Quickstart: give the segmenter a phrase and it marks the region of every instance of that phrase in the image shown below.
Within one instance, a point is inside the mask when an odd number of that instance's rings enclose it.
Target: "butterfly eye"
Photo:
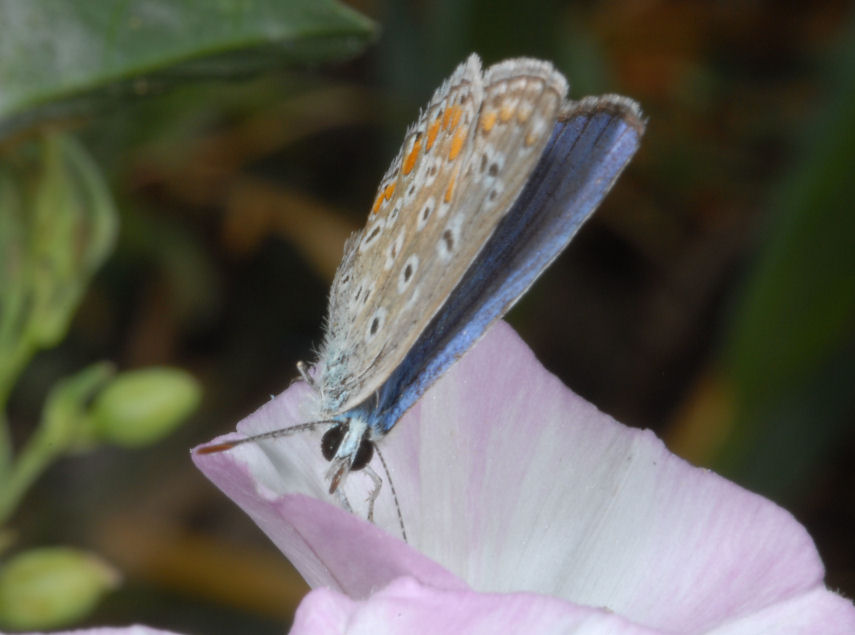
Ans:
[[[364,436],[361,441],[355,457],[351,466],[351,471],[356,471],[366,467],[373,457],[374,448],[374,444]]]
[[[331,461],[335,455],[344,437],[344,426],[340,424],[336,424],[327,430],[324,434],[321,441],[321,449],[323,457],[328,461]]]
[[[341,443],[344,438],[346,430],[346,426],[342,424],[336,424],[325,432],[321,441],[321,449],[323,457],[330,462],[335,456]],[[372,442],[368,439],[366,434],[361,440],[350,467],[350,471],[356,471],[362,469],[368,465],[373,457],[374,447]]]

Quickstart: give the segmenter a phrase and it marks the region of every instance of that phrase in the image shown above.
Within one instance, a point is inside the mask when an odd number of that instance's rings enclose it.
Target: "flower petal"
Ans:
[[[394,582],[365,601],[356,601],[329,589],[316,590],[307,595],[298,609],[290,635],[312,635],[354,633],[385,633],[389,634],[448,633],[486,634],[503,633],[552,633],[649,635],[658,632],[635,625],[605,610],[577,606],[548,597],[532,594],[485,594],[468,591],[441,591],[421,585],[413,579],[404,578]]]
[[[710,635],[755,635],[759,633],[779,633],[811,635],[820,633],[824,635],[846,635],[855,632],[855,613],[851,602],[823,588],[819,587],[809,591],[783,600],[754,613],[736,619],[710,631]]]
[[[822,587],[824,568],[809,534],[787,511],[707,470],[696,468],[669,452],[652,432],[627,428],[575,395],[545,370],[508,326],[500,323],[423,398],[415,415],[404,419],[383,445],[396,483],[419,483],[419,491],[401,493],[403,516],[409,521],[410,543],[464,580],[475,590],[495,592],[527,591],[558,596],[577,604],[607,608],[642,625],[678,631],[700,631]],[[420,472],[417,478],[400,478],[414,464]],[[397,461],[417,452],[417,460]]]
[[[375,527],[320,501],[336,502],[325,492],[325,464],[318,448],[321,430],[239,447],[220,455],[194,455],[198,466],[254,518],[313,586],[331,586],[359,599],[405,574],[437,589],[494,592],[526,591],[557,596],[578,605],[606,608],[636,623],[664,630],[702,632],[806,597],[829,607],[837,597],[822,588],[824,569],[810,537],[789,513],[769,501],[672,455],[651,432],[626,428],[571,392],[547,372],[507,325],[499,324],[439,380],[379,444],[393,480],[380,492]],[[255,434],[318,418],[315,396],[304,384],[297,384],[239,424],[242,434]],[[364,501],[372,480],[354,472],[343,488],[359,514],[365,515]],[[402,534],[389,484],[394,485],[410,546],[394,537]],[[846,618],[855,626],[851,603]]]
[[[51,635],[178,635],[172,631],[167,631],[156,629],[143,625],[131,625],[124,627],[101,627],[89,628],[58,632],[53,631]],[[40,635],[37,633],[31,633],[28,635]]]
[[[226,452],[211,454],[192,453],[192,457],[198,468],[228,496],[244,509],[287,557],[311,586],[330,586],[357,598],[366,597],[375,589],[402,575],[412,575],[439,588],[459,589],[467,587],[463,582],[398,538],[332,504],[332,498],[323,490],[325,463],[321,454],[317,433],[304,433],[277,440],[242,445]],[[304,384],[296,384],[238,424],[242,433],[250,435],[308,420],[294,413],[311,400]]]

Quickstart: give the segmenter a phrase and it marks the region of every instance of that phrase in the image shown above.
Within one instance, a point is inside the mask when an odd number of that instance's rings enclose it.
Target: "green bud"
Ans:
[[[106,591],[116,587],[119,582],[119,576],[115,569],[94,555],[76,549],[61,547],[35,549],[20,554],[7,561],[0,571],[0,622],[6,627],[16,629],[45,629],[66,625],[82,618],[93,608]]]
[[[95,438],[125,446],[139,446],[151,443],[165,436],[181,423],[199,404],[201,392],[198,382],[187,373],[177,369],[161,367],[155,367],[121,373],[97,396],[90,413],[90,431]]]

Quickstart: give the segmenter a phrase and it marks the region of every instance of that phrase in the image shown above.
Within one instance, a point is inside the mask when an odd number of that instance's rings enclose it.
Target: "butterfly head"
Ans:
[[[370,428],[365,422],[355,416],[342,420],[324,420],[310,422],[255,435],[206,445],[194,450],[199,454],[212,454],[227,451],[239,445],[288,436],[300,432],[312,430],[318,426],[332,424],[321,438],[321,451],[324,458],[332,463],[326,475],[330,484],[329,493],[334,494],[350,472],[364,469],[373,458],[375,447],[370,435]]]
[[[321,445],[322,454],[331,464],[327,474],[327,478],[330,484],[329,490],[330,494],[335,493],[341,483],[349,472],[360,470],[367,466],[373,457],[374,451],[374,445],[369,436],[370,429],[364,421],[358,418],[349,418],[341,422],[337,422],[323,434]]]

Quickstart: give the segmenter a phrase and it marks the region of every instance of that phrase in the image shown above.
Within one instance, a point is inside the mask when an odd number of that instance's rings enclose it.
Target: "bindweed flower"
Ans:
[[[319,448],[323,428],[275,440],[241,445],[226,452],[193,456],[198,468],[251,516],[316,590],[308,595],[298,612],[293,632],[465,632],[721,633],[792,632],[855,633],[855,606],[824,587],[824,568],[809,534],[787,511],[709,471],[692,466],[671,453],[652,432],[626,428],[571,392],[543,368],[509,327],[501,322],[426,393],[380,444],[397,497],[381,467],[374,468],[385,479],[372,524],[363,519],[372,481],[360,472],[351,473],[343,489],[356,514],[346,513],[327,492],[326,465]],[[238,424],[239,435],[251,435],[319,418],[315,397],[305,383],[297,383]]]
[[[53,632],[53,635],[178,635],[172,631],[166,631],[142,625],[133,625],[121,627],[99,627],[79,629],[71,631],[64,631],[61,633]],[[35,632],[28,635],[38,635]]]

